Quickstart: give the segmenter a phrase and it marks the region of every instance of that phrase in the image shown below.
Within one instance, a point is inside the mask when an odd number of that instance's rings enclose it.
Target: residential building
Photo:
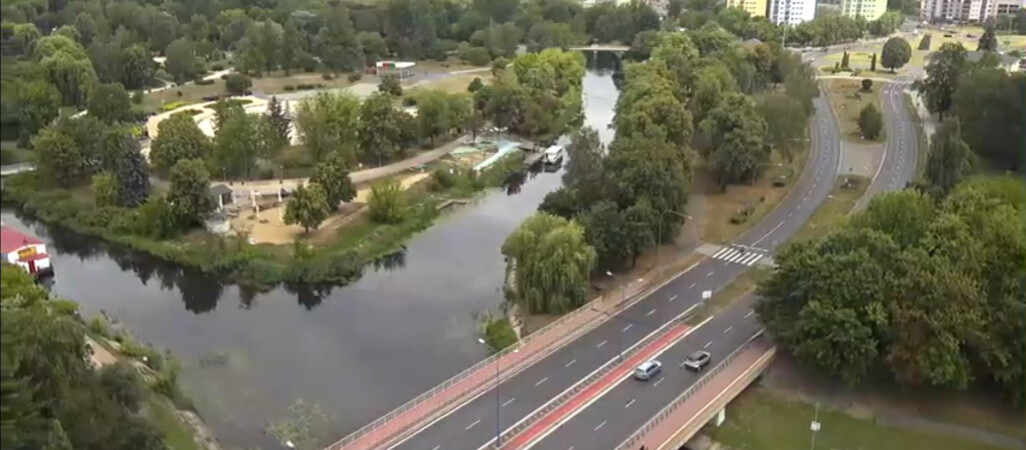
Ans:
[[[920,20],[934,22],[938,21],[947,22],[981,22],[998,15],[1013,15],[1021,8],[1026,8],[1026,0],[921,0],[920,11]]]
[[[872,21],[877,19],[885,13],[887,8],[887,0],[843,0],[841,6],[841,11],[843,15],[850,17],[861,17],[868,21]]]
[[[741,9],[749,13],[753,17],[763,17],[767,16],[768,4],[767,0],[726,0],[726,6]]]
[[[770,21],[776,24],[785,24],[795,26],[807,21],[813,20],[815,16],[816,4],[816,0],[769,0],[769,6],[768,13]]]

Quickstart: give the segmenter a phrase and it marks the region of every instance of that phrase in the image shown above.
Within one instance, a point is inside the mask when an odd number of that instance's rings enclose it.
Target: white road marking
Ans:
[[[597,345],[597,348],[601,348],[609,341],[605,340],[601,342]]]
[[[442,447],[440,445],[436,445],[432,450],[438,450]]]
[[[670,297],[668,301],[672,302],[673,301],[678,298],[678,295],[672,295],[674,296]]]
[[[756,246],[757,244],[765,239],[771,234],[781,227],[784,223],[784,221],[782,221],[779,223],[772,229],[753,243],[752,242],[751,246]]]
[[[703,347],[703,349],[705,349],[709,347],[712,343],[711,341],[709,342],[707,342]]]
[[[628,331],[633,325],[634,324],[628,324],[621,330],[624,332]]]
[[[656,310],[654,309],[650,310],[646,315],[646,316],[650,316],[654,314]]]
[[[696,285],[696,283],[692,283],[691,285],[690,283],[689,289],[694,288]]]
[[[732,330],[733,326],[731,326],[727,328],[724,332],[724,334],[726,334],[730,332]]]
[[[722,256],[732,250],[730,247],[725,247],[713,255],[713,258],[718,258]]]
[[[711,271],[707,273],[706,277],[709,277],[713,275],[714,273],[714,271]]]
[[[511,398],[501,404],[501,407],[505,407],[517,399],[514,397],[512,398]]]
[[[477,420],[466,427],[465,430],[466,431],[470,430],[472,428],[481,422],[481,419],[479,419]]]
[[[653,386],[657,386],[666,378],[664,377],[660,377],[660,378],[656,380],[653,384]]]
[[[544,378],[543,378],[537,382],[536,381],[535,386],[538,386],[546,381],[547,381],[548,378],[546,377]]]
[[[607,422],[608,421],[604,421],[594,428],[594,431],[597,431],[603,427]]]
[[[632,398],[629,402],[626,403],[624,407],[627,408],[628,408],[636,402],[636,401],[637,400]]]
[[[743,264],[747,266],[751,266],[756,262],[761,259],[764,255],[760,254],[755,254],[747,260],[742,263]]]
[[[750,311],[743,317],[746,319],[753,315],[754,311]]]
[[[574,359],[565,364],[565,367],[569,367],[576,363],[576,359]]]

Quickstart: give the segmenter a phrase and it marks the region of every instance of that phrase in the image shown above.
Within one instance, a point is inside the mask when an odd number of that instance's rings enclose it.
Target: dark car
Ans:
[[[700,371],[707,365],[708,365],[711,359],[711,355],[707,352],[703,351],[698,351],[691,354],[684,362],[684,366],[691,370]]]

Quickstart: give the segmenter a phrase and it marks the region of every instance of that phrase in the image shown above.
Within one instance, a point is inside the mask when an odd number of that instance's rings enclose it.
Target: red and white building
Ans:
[[[50,258],[43,242],[7,226],[2,226],[0,230],[0,251],[3,261],[21,267],[36,277],[52,275],[53,271]]]

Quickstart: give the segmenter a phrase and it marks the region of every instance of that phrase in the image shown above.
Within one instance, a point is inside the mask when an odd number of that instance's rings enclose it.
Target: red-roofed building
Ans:
[[[42,241],[4,225],[0,230],[0,251],[3,261],[23,268],[33,275],[39,277],[53,274],[53,269],[45,245]]]

